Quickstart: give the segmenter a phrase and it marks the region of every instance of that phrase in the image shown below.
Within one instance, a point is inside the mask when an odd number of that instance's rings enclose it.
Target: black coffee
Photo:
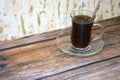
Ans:
[[[92,20],[89,20],[92,18],[86,15],[77,15],[79,16],[75,16],[72,21],[72,28],[71,41],[72,45],[76,48],[85,48],[89,45],[91,38],[91,29],[93,24]]]

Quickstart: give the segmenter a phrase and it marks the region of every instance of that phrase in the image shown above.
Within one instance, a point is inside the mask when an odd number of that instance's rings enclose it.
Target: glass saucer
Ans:
[[[66,31],[62,31],[62,33],[60,33],[56,39],[56,44],[59,49],[64,53],[71,54],[69,55],[81,56],[81,57],[93,55],[98,53],[102,50],[104,46],[104,42],[103,42],[102,38],[100,38],[96,40],[91,42],[89,46],[90,48],[90,49],[83,51],[75,51],[72,47],[71,41],[70,38],[71,40],[70,36],[70,32],[67,32],[70,30]],[[93,37],[99,36],[96,34],[92,34],[92,38]]]

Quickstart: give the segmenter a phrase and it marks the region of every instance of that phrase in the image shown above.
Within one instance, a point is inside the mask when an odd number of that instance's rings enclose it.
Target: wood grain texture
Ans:
[[[120,57],[116,58],[104,61],[97,63],[92,64],[85,66],[72,70],[59,74],[49,77],[42,79],[40,80],[120,80],[120,75],[119,77],[120,73]]]
[[[116,18],[102,21],[99,23],[105,24],[103,25],[108,26],[105,29],[105,34],[103,35],[104,43],[105,41],[105,46],[102,52],[96,55],[83,58],[69,55],[62,53],[56,46],[55,39],[58,34],[59,32],[60,34],[60,30],[46,33],[42,34],[35,35],[30,37],[20,39],[11,41],[0,45],[1,46],[0,48],[4,47],[4,48],[18,45],[23,44],[25,44],[38,41],[39,42],[35,43],[19,47],[0,51],[0,79],[3,80],[30,80],[41,79],[58,74],[69,71],[74,69],[81,68],[84,66],[96,63],[110,59],[117,57],[120,57],[120,26],[119,21],[120,17]],[[113,66],[113,70],[115,67],[115,70],[119,70],[119,65],[117,64],[115,64],[116,66],[117,67]],[[120,73],[113,72],[117,74],[114,75],[118,75]],[[119,58],[112,61],[118,60]],[[96,74],[99,75],[103,75],[101,74]],[[69,29],[65,29],[66,31]],[[104,63],[99,63],[102,64]],[[95,64],[98,65],[100,64]],[[97,31],[96,29],[95,31]],[[110,62],[112,62],[111,60]],[[101,68],[100,70],[102,70]],[[110,75],[112,75],[111,73]],[[105,70],[106,72],[106,69]]]

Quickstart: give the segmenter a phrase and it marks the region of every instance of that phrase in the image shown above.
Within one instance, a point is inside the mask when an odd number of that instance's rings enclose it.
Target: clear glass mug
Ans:
[[[72,28],[65,30],[67,29],[62,29],[60,33],[56,39],[56,44],[59,49],[63,52],[71,55],[80,56],[88,56],[99,53],[103,48],[104,47],[104,43],[101,37],[102,36],[104,32],[104,28],[102,24],[98,23],[94,23],[94,20],[92,18],[93,12],[89,10],[81,9],[79,10],[72,11],[70,15],[72,20]],[[92,32],[94,27],[95,28],[97,27],[98,34],[97,32],[97,34]],[[68,34],[67,35],[67,36],[64,35]],[[99,32],[98,30],[99,28]]]
[[[93,12],[89,10],[79,9],[81,10],[78,10],[72,11],[70,15],[72,20],[72,28],[71,37],[71,41],[72,47],[74,51],[85,51],[90,49],[91,47],[90,43],[98,39],[103,35],[104,31],[104,27],[100,24],[95,24],[93,18],[92,19],[93,13]],[[95,26],[99,26],[101,28],[99,33],[100,34],[94,37],[92,37],[92,28]]]

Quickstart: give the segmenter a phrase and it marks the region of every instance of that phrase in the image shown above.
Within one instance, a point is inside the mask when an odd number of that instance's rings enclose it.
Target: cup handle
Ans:
[[[104,30],[104,26],[101,24],[93,24],[93,28],[95,26],[99,26],[101,28],[99,33],[97,34],[99,35],[91,40],[94,41],[100,38],[101,38],[102,34],[103,36]]]

